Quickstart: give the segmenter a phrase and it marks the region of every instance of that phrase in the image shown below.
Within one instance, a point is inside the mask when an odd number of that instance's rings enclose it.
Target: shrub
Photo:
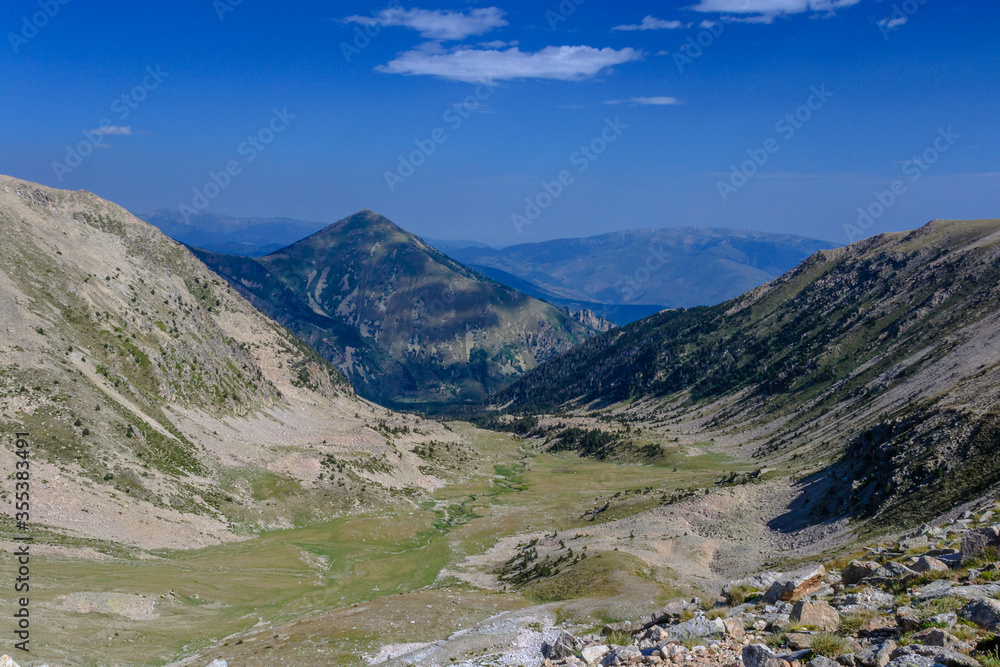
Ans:
[[[629,646],[633,641],[633,636],[631,633],[623,631],[615,631],[609,633],[605,636],[605,640],[609,645]]]
[[[832,659],[847,652],[848,648],[847,641],[842,637],[834,633],[826,632],[822,632],[813,636],[811,644],[812,651],[820,655]]]
[[[748,584],[740,584],[731,587],[725,594],[727,601],[730,606],[737,606],[743,604],[749,599],[757,595],[760,591]]]

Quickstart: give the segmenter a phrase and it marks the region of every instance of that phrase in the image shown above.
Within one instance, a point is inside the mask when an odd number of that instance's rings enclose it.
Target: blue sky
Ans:
[[[627,229],[685,225],[720,226],[802,234],[842,243],[857,235],[912,228],[934,218],[1000,217],[1000,4],[992,0],[688,0],[684,2],[607,2],[603,0],[460,2],[286,2],[189,0],[161,3],[8,0],[0,10],[0,71],[4,121],[0,126],[0,172],[66,189],[87,189],[136,211],[185,206],[238,216],[284,216],[329,223],[361,208],[373,208],[423,236],[509,244]]]

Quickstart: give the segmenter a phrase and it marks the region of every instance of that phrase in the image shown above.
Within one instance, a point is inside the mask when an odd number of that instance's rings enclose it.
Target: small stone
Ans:
[[[816,656],[806,664],[806,667],[838,667],[838,664],[832,660],[823,656]]]
[[[742,656],[744,667],[784,667],[788,664],[779,658],[767,647],[760,644],[753,644],[743,648],[742,652]]]
[[[895,615],[896,622],[903,632],[913,632],[920,628],[922,624],[921,620],[917,614],[912,608],[904,606],[897,609]]]

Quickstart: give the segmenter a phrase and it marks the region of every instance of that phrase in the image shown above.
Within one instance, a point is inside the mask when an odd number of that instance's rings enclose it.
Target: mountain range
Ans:
[[[195,254],[260,309],[294,331],[343,371],[362,395],[389,404],[444,404],[477,402],[518,375],[597,333],[561,310],[473,272],[378,214],[363,210],[281,250],[259,258],[222,255],[195,249]]]
[[[452,249],[452,257],[501,282],[507,282],[509,275],[522,282],[517,288],[561,306],[588,307],[618,323],[627,323],[667,308],[683,308],[720,303],[776,278],[819,250],[833,248],[836,244],[798,236],[736,230],[677,227],[664,229],[619,231],[587,238],[564,239],[512,246],[501,249],[468,247]]]

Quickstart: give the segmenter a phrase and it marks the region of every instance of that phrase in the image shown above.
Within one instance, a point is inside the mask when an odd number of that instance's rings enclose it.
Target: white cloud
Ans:
[[[674,97],[657,96],[659,97],[636,97],[625,100],[608,100],[604,104],[613,105],[619,105],[623,104],[634,105],[662,106],[681,105],[681,101]]]
[[[514,47],[518,46],[520,42],[518,40],[514,40],[509,42],[501,40],[493,40],[495,41],[484,42],[479,45],[489,49],[499,49],[509,47]]]
[[[858,4],[862,0],[701,0],[692,9],[700,12],[733,14],[738,16],[729,16],[728,20],[750,23],[771,23],[776,16],[807,12],[830,13],[836,10]]]
[[[409,28],[417,31],[426,39],[446,41],[458,41],[474,35],[480,35],[509,24],[504,18],[505,12],[497,7],[489,7],[462,12],[443,10],[436,10],[388,8],[373,16],[354,15],[346,18],[343,22],[367,25],[396,26]]]
[[[575,81],[593,77],[610,67],[643,58],[643,53],[630,47],[617,50],[610,48],[599,49],[587,46],[549,46],[537,52],[523,52],[518,48],[503,50],[482,50],[463,47],[447,54],[437,54],[419,50],[405,52],[387,64],[376,68],[383,73],[436,76],[449,79],[476,83],[484,81],[524,79],[545,79]]]
[[[718,24],[716,22],[708,20],[703,20],[699,25],[700,28],[705,29],[709,29],[714,27]]]
[[[132,135],[132,130],[131,126],[103,126],[98,128],[90,130],[88,134],[103,135]]]
[[[652,30],[675,29],[685,27],[681,21],[670,21],[656,18],[652,16],[646,16],[639,25],[620,25],[611,29],[615,31],[643,31]]]
[[[888,19],[882,19],[877,22],[877,25],[888,30],[896,29],[908,22],[908,17],[903,16],[903,17]]]

